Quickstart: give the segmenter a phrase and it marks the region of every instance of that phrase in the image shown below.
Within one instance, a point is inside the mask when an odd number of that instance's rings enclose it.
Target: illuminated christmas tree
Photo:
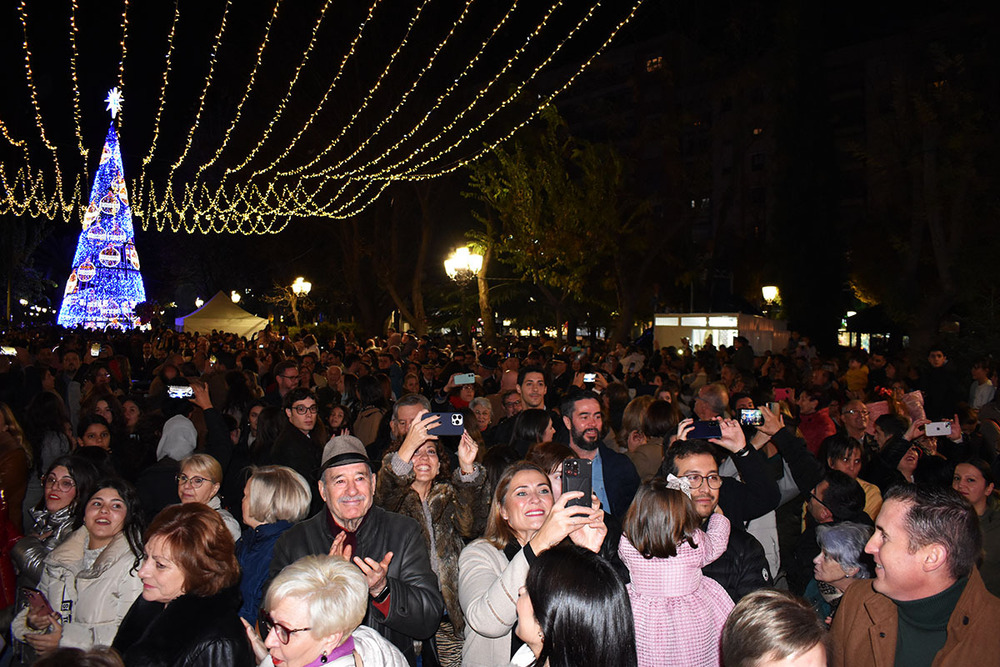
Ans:
[[[112,118],[89,199],[89,205],[83,215],[83,225],[57,321],[59,325],[70,328],[82,325],[87,328],[105,329],[109,327],[125,329],[140,325],[134,307],[146,299],[137,251],[115,120],[123,99],[117,88],[110,91],[106,101]]]

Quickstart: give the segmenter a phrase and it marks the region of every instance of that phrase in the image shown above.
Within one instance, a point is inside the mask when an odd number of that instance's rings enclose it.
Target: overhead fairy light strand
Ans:
[[[260,150],[269,137],[276,123],[282,116],[287,106],[294,87],[300,76],[302,71],[309,59],[311,53],[317,42],[317,35],[331,1],[326,0],[313,27],[310,41],[297,68],[289,83],[287,90],[258,143],[241,163],[235,167],[226,170],[226,176],[244,169]],[[364,29],[364,23],[358,33]],[[376,5],[382,0],[375,0]]]
[[[22,0],[18,8],[23,34],[24,68],[31,102],[39,135],[43,143],[52,155],[55,174],[56,188],[56,197],[61,207],[66,205],[62,198],[62,176],[59,163],[57,149],[50,141],[45,131],[31,65],[32,57],[28,39],[28,22],[26,0]]]
[[[440,137],[458,125],[462,118],[474,108],[515,64],[526,51],[531,43],[543,30],[556,11],[564,3],[560,0],[549,8],[539,24],[529,34],[523,43],[489,82],[483,85],[466,108],[454,115],[450,121],[433,137],[404,157],[379,170],[367,173],[369,177],[383,178],[391,177],[393,171],[404,165],[438,141]],[[366,168],[372,168],[377,164],[384,161],[423,125],[426,120],[438,109],[446,96],[442,95],[416,126],[393,145],[384,151],[371,162],[353,170],[337,174],[330,174],[339,164],[308,174],[304,178],[335,175],[342,177],[356,177],[363,173]],[[487,121],[493,117],[495,112],[487,117]]]
[[[177,85],[171,86],[181,6],[177,3],[166,40],[163,73],[148,147],[131,190],[134,215],[144,228],[192,232],[273,233],[286,227],[292,217],[347,218],[360,214],[395,180],[423,180],[454,171],[508,139],[572,84],[635,15],[644,0],[637,0],[626,17],[613,25],[589,57],[557,81],[526,110],[516,106],[529,86],[571,40],[580,41],[584,30],[609,3],[595,0],[585,6],[552,0],[546,6],[528,5],[536,19],[519,29],[516,43],[500,56],[493,70],[485,70],[483,54],[512,20],[520,4],[515,0],[487,24],[472,13],[487,2],[468,0],[426,40],[429,27],[420,22],[434,0],[423,0],[406,19],[381,11],[381,0],[372,0],[333,67],[320,67],[318,46],[332,30],[323,29],[331,0],[325,0],[314,19],[301,26],[301,44],[308,30],[309,41],[295,59],[277,106],[264,112],[259,106],[263,61],[278,48],[273,28],[291,4],[274,0],[259,42],[247,46],[248,74],[240,91],[226,91],[239,102],[229,109],[225,129],[204,153],[208,158],[198,166],[189,163],[207,135],[198,131],[210,103],[218,98],[218,60],[242,43],[225,35],[238,4],[228,0],[208,55],[207,71],[190,124],[180,128],[179,153],[165,158],[164,120],[184,98]],[[56,146],[47,132],[35,82],[29,41],[27,0],[19,2],[27,89],[39,138],[52,157],[56,186],[28,161],[31,143],[13,136],[0,118],[0,133],[8,144],[25,155],[16,167],[0,163],[0,213],[72,218],[83,203],[80,176],[76,176],[72,199],[66,201]],[[373,35],[375,20],[407,22],[397,43],[358,93],[338,90],[363,44],[377,49],[381,40]],[[79,0],[70,0],[69,41],[72,104],[68,104],[87,182],[78,73]],[[145,42],[130,34],[130,0],[123,0],[120,31],[119,91],[123,88],[130,35],[132,51]],[[474,25],[478,36],[467,57],[453,63],[441,56],[465,25]],[[277,145],[276,124],[290,124],[295,117],[288,112],[315,91],[318,77],[323,95],[299,116],[288,138]],[[441,88],[422,91],[442,60],[457,71],[439,77]],[[333,101],[346,110],[341,121],[328,127]],[[554,23],[566,26],[534,49]],[[244,138],[253,136],[236,155],[234,137]],[[573,10],[573,20],[556,22],[553,17]],[[147,170],[155,162],[164,169]],[[280,52],[276,63],[289,58]],[[247,177],[237,174],[250,166]]]
[[[118,71],[118,90],[124,90],[124,82],[125,64],[127,52],[126,42],[128,33],[128,16],[129,0],[124,0],[122,12],[122,28],[120,45],[121,51],[121,56]],[[118,122],[119,132],[123,128],[124,122],[124,114],[121,112]]]
[[[396,58],[407,44],[422,13],[431,0],[424,0],[420,5],[410,21],[402,40],[390,57],[388,63],[369,90],[359,107],[334,139],[326,145],[317,157],[303,168],[307,168],[318,161],[324,155],[335,147],[354,124],[380,89],[389,73]],[[462,13],[445,38],[438,44],[426,66],[421,70],[410,88],[403,94],[399,105],[402,105],[433,63],[438,53],[464,19],[472,3],[470,0],[463,9]],[[288,150],[291,150],[322,108],[327,98],[325,95],[315,114],[311,115],[309,119],[292,142]],[[277,160],[263,169],[255,172],[254,176],[260,175],[273,168]],[[390,113],[390,118],[399,106]]]
[[[80,94],[77,70],[78,53],[77,48],[77,40],[78,28],[76,22],[76,17],[79,10],[78,5],[78,0],[71,0],[70,9],[70,42],[71,46],[70,65],[70,71],[73,88],[73,111],[74,129],[78,144],[78,149],[83,161],[83,178],[85,182],[89,181],[88,176],[87,151],[82,133],[82,126],[80,106]]]
[[[228,15],[232,2],[227,0],[221,21],[219,30],[215,38],[209,60],[209,68],[199,100],[199,106],[188,134],[186,143],[180,157],[172,165],[169,180],[184,161],[192,145],[195,133],[205,106],[205,99],[212,84],[219,48],[226,28]]]
[[[437,177],[454,171],[477,160],[481,157],[512,137],[519,130],[535,119],[542,110],[553,103],[556,97],[570,87],[575,81],[606,48],[618,33],[635,15],[644,0],[637,0],[628,16],[615,27],[609,36],[595,53],[580,66],[577,70],[563,85],[546,97],[542,104],[528,117],[518,123],[503,136],[472,155],[455,163],[447,168],[431,173],[424,173],[413,177],[408,180],[418,180]]]
[[[257,72],[261,65],[263,54],[269,42],[271,29],[281,4],[281,0],[276,0],[273,10],[266,26],[264,36],[258,49],[256,61],[250,75],[246,91],[237,106],[234,118],[227,128],[220,146],[212,157],[198,168],[196,176],[199,176],[219,159],[228,142],[233,129],[238,125],[242,115],[244,105],[250,96],[255,84]]]
[[[392,152],[400,145],[415,134],[459,85],[472,70],[479,61],[487,46],[493,39],[502,27],[507,23],[519,3],[515,0],[507,11],[476,51],[475,55],[466,64],[462,71],[442,94],[438,96],[433,105],[413,128],[402,136],[394,145],[382,152],[381,156],[368,165],[372,165]],[[379,123],[375,130],[354,152],[335,164],[323,170],[325,174],[334,171],[360,153],[390,120],[403,104],[400,104],[384,119]],[[287,176],[296,175],[306,169],[308,165],[303,165],[284,172],[278,172],[278,176]],[[326,153],[328,149],[324,149],[321,155]],[[465,11],[469,10],[467,4]],[[439,50],[443,44],[439,44]]]
[[[149,151],[142,161],[142,172],[144,177],[145,168],[152,160],[157,147],[162,117],[165,105],[169,74],[172,66],[172,58],[174,51],[174,40],[178,23],[180,18],[180,4],[178,1],[175,5],[175,11],[168,36],[167,51],[165,57],[165,67],[158,105],[153,127],[153,136]],[[136,188],[133,184],[133,197],[136,193]],[[141,176],[140,182],[145,179]]]

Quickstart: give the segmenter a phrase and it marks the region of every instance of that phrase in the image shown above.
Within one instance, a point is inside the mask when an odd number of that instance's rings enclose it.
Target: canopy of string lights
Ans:
[[[431,178],[459,169],[513,134],[574,83],[636,13],[643,0],[505,0],[269,0],[245,3],[237,0],[84,2],[71,0],[44,3],[21,0],[0,9],[0,58],[7,64],[0,73],[0,214],[80,221],[107,118],[103,98],[116,86],[126,98],[116,119],[136,223],[144,229],[272,234],[298,217],[341,219],[361,212],[394,180]]]

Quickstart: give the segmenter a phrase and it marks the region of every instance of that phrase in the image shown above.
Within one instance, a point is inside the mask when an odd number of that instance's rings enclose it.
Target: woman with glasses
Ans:
[[[145,559],[138,572],[142,585],[142,594],[132,605],[121,624],[112,646],[120,652],[126,666],[199,667],[250,667],[255,664],[252,650],[238,616],[240,601],[238,585],[240,574],[232,537],[217,512],[200,503],[169,506],[156,516],[145,535]]]
[[[61,456],[52,462],[41,479],[44,492],[43,500],[30,512],[33,519],[32,526],[24,538],[18,541],[12,551],[11,557],[18,575],[18,586],[34,589],[41,576],[45,557],[82,523],[82,503],[77,502],[78,498],[89,497],[97,478],[97,472],[91,463],[70,456]]]
[[[285,567],[270,584],[264,603],[263,640],[250,625],[244,622],[260,667],[303,667],[317,665],[332,667],[352,667],[357,664],[391,667],[406,667],[408,663],[401,652],[374,630],[361,624],[367,611],[369,594],[367,582],[358,568],[337,556],[307,556]]]
[[[44,598],[29,598],[29,605],[16,616],[11,628],[12,635],[28,643],[41,658],[61,647],[89,648],[95,645],[107,645],[113,640],[122,619],[143,588],[136,573],[142,558],[141,533],[141,514],[135,489],[128,482],[118,479],[105,479],[96,484],[97,489],[85,503],[84,524],[46,557],[42,576],[37,588]]]
[[[206,505],[217,512],[232,535],[234,542],[240,538],[241,534],[240,526],[231,513],[222,508],[218,494],[221,487],[222,477],[222,467],[216,459],[206,454],[194,454],[182,460],[180,466],[181,473],[176,476],[178,494],[181,504],[198,503]]]

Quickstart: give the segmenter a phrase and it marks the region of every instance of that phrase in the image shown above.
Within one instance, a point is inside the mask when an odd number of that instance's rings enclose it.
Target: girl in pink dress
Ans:
[[[699,528],[700,520],[691,499],[688,480],[670,475],[667,481],[655,479],[641,485],[625,518],[618,554],[630,572],[631,583],[627,586],[634,618],[639,667],[660,667],[666,665],[683,665],[687,667],[718,667],[721,630],[734,605],[730,597],[716,581],[702,575],[701,568],[717,559],[726,550],[730,528],[729,521],[720,513],[711,515],[706,533]]]

